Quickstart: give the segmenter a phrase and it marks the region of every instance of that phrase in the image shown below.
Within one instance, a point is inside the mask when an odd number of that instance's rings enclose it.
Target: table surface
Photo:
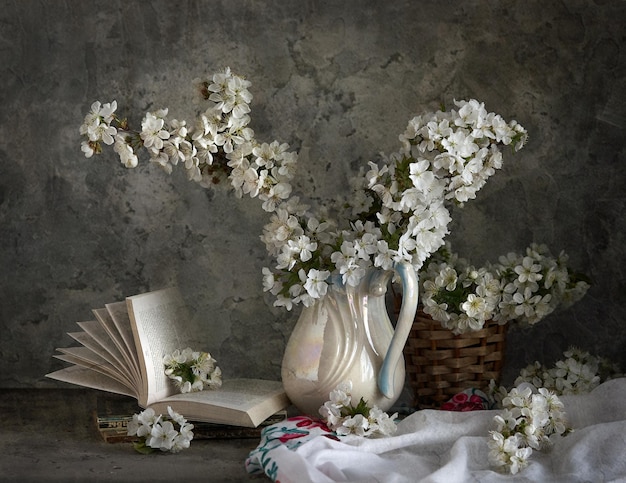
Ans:
[[[209,482],[270,481],[265,477],[248,475],[243,464],[250,451],[256,447],[259,439],[193,440],[190,448],[176,454],[158,452],[143,456],[134,450],[131,443],[106,443],[96,427],[97,408],[105,404],[124,404],[136,407],[134,401],[87,389],[0,389],[0,481],[164,481]]]

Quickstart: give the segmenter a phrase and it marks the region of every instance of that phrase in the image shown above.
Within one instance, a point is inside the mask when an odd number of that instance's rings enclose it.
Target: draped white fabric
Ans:
[[[528,466],[516,475],[505,475],[492,470],[488,460],[488,431],[493,428],[493,418],[497,411],[454,412],[430,410],[418,411],[399,423],[397,433],[392,437],[373,439],[346,437],[338,441],[322,436],[312,437],[293,450],[282,444],[264,453],[265,463],[271,460],[273,472],[268,472],[265,464],[265,472],[280,483],[381,482],[388,483],[443,482],[594,482],[626,481],[626,377],[606,382],[588,394],[562,397],[570,426],[574,428],[574,432],[558,440],[550,452],[533,452]]]

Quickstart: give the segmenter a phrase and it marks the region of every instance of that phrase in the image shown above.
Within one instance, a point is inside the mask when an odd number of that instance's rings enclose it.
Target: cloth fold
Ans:
[[[245,465],[250,473],[264,473],[274,481],[282,483],[329,483],[334,482],[367,483],[374,482],[397,483],[503,482],[626,482],[626,377],[605,382],[588,394],[562,397],[572,433],[558,440],[550,452],[533,452],[527,467],[516,475],[505,475],[492,470],[488,460],[488,438],[497,410],[485,410],[464,412],[421,410],[409,416],[398,424],[398,431],[394,436],[383,438],[338,437],[320,421],[305,417],[298,417],[270,426],[263,431],[260,443],[249,455]]]

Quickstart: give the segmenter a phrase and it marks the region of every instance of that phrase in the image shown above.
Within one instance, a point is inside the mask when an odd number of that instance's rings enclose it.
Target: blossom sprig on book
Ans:
[[[329,428],[342,436],[353,434],[364,437],[375,436],[388,436],[396,432],[397,428],[395,421],[397,413],[390,416],[376,406],[369,407],[366,401],[362,397],[356,406],[352,404],[352,385],[351,380],[338,385],[329,395],[330,400],[320,407],[319,411]]]
[[[467,260],[452,252],[449,243],[444,248],[434,255],[426,268],[420,274],[423,291],[422,301],[425,312],[455,333],[464,333],[482,329],[487,321],[492,320],[500,324],[512,322],[522,325],[534,325],[558,308],[566,308],[582,298],[590,286],[587,277],[568,268],[568,256],[563,252],[554,257],[545,245],[532,244],[522,253],[511,253],[500,257],[498,263],[476,267]]]
[[[163,360],[165,368],[165,373],[174,383],[179,389],[181,393],[186,393],[200,391],[207,389],[219,389],[222,385],[222,377],[221,369],[216,365],[216,361],[209,353],[194,351],[190,348],[182,350],[176,350],[171,354],[166,355]]]
[[[401,137],[399,150],[372,163],[352,179],[353,193],[312,208],[293,195],[291,185],[297,157],[285,143],[259,143],[250,127],[250,82],[226,69],[199,83],[201,96],[210,104],[194,123],[167,118],[168,109],[147,112],[138,131],[131,129],[128,121],[116,116],[117,104],[94,102],[79,130],[83,137],[82,150],[87,158],[100,153],[104,145],[112,145],[124,165],[132,168],[138,165],[138,150],[145,149],[152,161],[170,172],[175,164],[184,166],[189,178],[208,188],[226,177],[238,196],[248,195],[260,198],[264,209],[272,215],[261,237],[275,263],[263,269],[264,289],[275,296],[275,305],[291,309],[294,304],[310,305],[325,295],[334,276],[340,277],[343,284],[356,286],[371,266],[387,270],[403,260],[419,269],[427,258],[442,245],[451,220],[449,208],[452,204],[460,205],[474,198],[489,177],[503,166],[502,147],[511,145],[516,152],[523,147],[527,138],[527,131],[515,121],[507,122],[500,116],[486,110],[483,104],[474,99],[454,102],[455,108],[422,114],[411,119]]]
[[[138,436],[139,441],[133,443],[136,450],[141,453],[146,454],[150,453],[156,450],[167,452],[177,453],[184,449],[189,448],[190,443],[194,436],[193,431],[193,424],[189,423],[182,415],[174,411],[168,405],[168,415],[164,416],[160,414],[156,415],[154,410],[149,408],[138,414],[134,414],[132,419],[128,424],[128,436]]]

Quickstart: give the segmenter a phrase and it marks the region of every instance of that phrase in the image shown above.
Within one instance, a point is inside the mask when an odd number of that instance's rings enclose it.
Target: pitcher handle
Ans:
[[[416,272],[413,266],[406,262],[401,262],[396,264],[394,268],[400,277],[402,284],[402,302],[400,311],[394,334],[391,341],[378,376],[378,387],[385,397],[390,398],[394,398],[394,382],[395,370],[411,330],[417,309],[418,301],[418,280]]]

